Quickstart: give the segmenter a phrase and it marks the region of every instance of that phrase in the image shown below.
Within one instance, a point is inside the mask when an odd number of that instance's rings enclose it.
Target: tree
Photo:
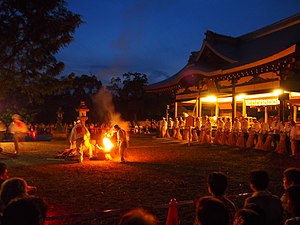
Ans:
[[[97,119],[96,111],[94,108],[93,101],[92,101],[94,97],[99,91],[102,86],[102,82],[98,80],[95,75],[85,75],[77,76],[72,72],[67,78],[63,77],[59,80],[64,84],[62,89],[57,92],[45,97],[45,103],[41,108],[36,118],[37,122],[41,122],[52,123],[56,122],[56,112],[60,106],[64,112],[64,122],[70,123],[76,119],[78,115],[78,112],[76,112],[76,108],[78,108],[80,104],[80,101],[85,101],[86,105],[90,108],[89,117],[89,122],[98,122]]]
[[[17,104],[25,103],[42,103],[44,95],[48,95],[58,90],[60,86],[60,81],[55,77],[63,70],[64,66],[63,62],[59,62],[54,55],[63,47],[67,46],[72,40],[72,36],[76,29],[82,22],[80,15],[73,13],[66,8],[66,2],[62,0],[1,0],[0,6],[0,82],[2,87],[0,93],[0,98],[8,100],[14,99]]]
[[[114,95],[114,102],[116,106],[116,110],[122,113],[124,118],[133,121],[138,120],[143,118],[144,110],[144,102],[145,92],[143,87],[148,83],[147,75],[135,72],[135,73],[128,72],[128,73],[123,74],[123,81],[119,77],[111,79],[111,84],[108,88]]]

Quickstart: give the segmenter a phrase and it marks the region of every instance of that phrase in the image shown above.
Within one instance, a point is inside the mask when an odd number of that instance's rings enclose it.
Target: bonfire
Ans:
[[[84,141],[83,150],[84,154],[90,150],[91,149],[93,153],[93,156],[89,158],[92,160],[110,160],[115,156],[117,155],[116,146],[117,145],[113,143],[114,135],[108,134],[110,133],[105,133],[104,137],[102,139],[102,144],[101,146],[95,143],[95,140],[91,141],[90,140],[86,140]],[[77,154],[76,148],[68,148],[63,151],[58,153],[56,157],[57,158],[68,160],[76,160]]]

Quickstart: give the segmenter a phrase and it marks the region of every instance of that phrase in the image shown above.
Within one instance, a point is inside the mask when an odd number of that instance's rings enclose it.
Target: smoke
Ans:
[[[104,87],[102,87],[93,99],[93,102],[100,120],[111,127],[117,124],[123,129],[127,131],[129,130],[129,123],[125,121],[121,118],[121,114],[115,111],[115,107],[114,106],[112,93]]]

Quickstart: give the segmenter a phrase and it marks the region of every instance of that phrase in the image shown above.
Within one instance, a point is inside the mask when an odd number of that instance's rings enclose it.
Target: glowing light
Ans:
[[[36,132],[33,130],[31,130],[30,133],[31,136],[34,140],[36,137]]]
[[[278,96],[282,94],[283,94],[283,90],[281,89],[275,89],[273,92],[274,96]]]
[[[236,100],[239,101],[240,101],[246,98],[246,94],[240,94],[236,96]]]
[[[226,97],[224,98],[219,98],[217,99],[218,103],[221,103],[232,102],[232,97]]]
[[[201,99],[203,100],[201,101],[206,102],[211,102],[212,103],[217,101],[217,97],[215,96],[208,96]]]
[[[183,113],[184,117],[188,117],[190,115],[188,113],[184,112]]]
[[[105,159],[108,160],[112,160],[112,158],[110,154],[105,154]]]
[[[113,147],[114,146],[110,139],[106,137],[104,137],[103,140],[104,151],[106,152],[110,152],[110,151]]]

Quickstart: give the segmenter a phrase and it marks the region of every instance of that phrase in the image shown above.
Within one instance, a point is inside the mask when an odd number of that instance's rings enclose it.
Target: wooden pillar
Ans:
[[[267,106],[263,107],[265,108],[264,115],[264,122],[267,123],[268,123],[268,110]]]
[[[199,117],[202,117],[202,99],[200,96],[199,101]]]
[[[166,120],[169,121],[169,115],[170,105],[167,105],[166,108]]]
[[[196,106],[196,111],[195,116],[198,117],[199,113],[199,103],[198,103],[199,101],[199,97],[196,98],[196,104],[195,102]]]
[[[245,98],[243,98],[242,103],[242,115],[243,117],[247,117],[246,106],[246,102]]]
[[[294,105],[293,108],[293,121],[295,121],[296,123],[297,119],[297,106]]]
[[[175,100],[174,108],[175,106],[174,113],[174,114],[175,119],[178,115],[178,104]]]
[[[216,98],[215,111],[215,115],[217,119],[219,116],[219,107],[218,98]]]
[[[236,116],[236,103],[235,88],[235,82],[236,82],[233,78],[231,82],[232,84],[232,125],[234,121],[234,119]]]
[[[285,118],[284,113],[284,100],[282,99],[280,99],[279,111],[279,115],[280,121],[284,122],[282,121],[284,121],[284,116]]]

